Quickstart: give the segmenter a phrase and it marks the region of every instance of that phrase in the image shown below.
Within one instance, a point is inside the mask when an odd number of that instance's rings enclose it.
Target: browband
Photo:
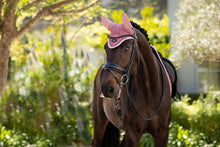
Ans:
[[[108,35],[108,47],[111,49],[113,49],[119,46],[125,41],[131,39],[136,39],[137,38],[136,35],[135,28],[134,30],[134,34],[123,35],[121,36],[116,37],[112,37]]]

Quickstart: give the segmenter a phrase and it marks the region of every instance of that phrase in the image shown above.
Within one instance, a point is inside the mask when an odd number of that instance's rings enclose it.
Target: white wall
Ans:
[[[181,93],[198,93],[198,65],[194,62],[190,61],[186,61],[182,64],[184,65],[177,71],[178,79],[178,91]],[[175,15],[179,7],[178,5],[180,1],[181,0],[168,0],[168,7],[169,25],[169,30],[172,38],[172,29],[174,24],[173,23],[178,20],[177,19]],[[172,43],[171,45],[171,52],[172,50]]]
[[[195,62],[191,61],[185,61],[182,66],[177,72],[178,77],[177,81],[178,87],[178,92],[183,93],[199,93],[198,86],[198,66]]]
[[[175,15],[175,13],[176,13],[178,9],[178,5],[180,1],[181,0],[168,0],[167,5],[168,3],[168,9],[169,23],[169,29],[170,33],[171,33],[173,26],[173,21],[174,23],[177,19]]]

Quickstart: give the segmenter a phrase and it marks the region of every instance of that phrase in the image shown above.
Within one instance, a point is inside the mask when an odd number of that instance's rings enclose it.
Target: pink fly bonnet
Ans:
[[[128,17],[125,13],[122,13],[122,23],[117,24],[106,18],[101,14],[100,13],[102,21],[106,28],[111,32],[108,39],[108,47],[111,49],[113,49],[117,47],[123,42],[126,40],[131,39],[133,39],[133,37],[126,35],[133,35],[134,33],[133,28]]]

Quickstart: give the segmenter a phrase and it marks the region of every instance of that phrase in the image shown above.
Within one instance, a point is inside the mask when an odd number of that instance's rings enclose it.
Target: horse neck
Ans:
[[[136,85],[140,85],[141,86],[140,89],[144,89],[145,93],[145,96],[147,93],[148,97],[150,95],[154,95],[152,96],[158,95],[158,89],[161,89],[160,84],[161,86],[160,73],[160,68],[158,62],[156,58],[152,52],[151,48],[148,43],[146,39],[141,35],[139,36],[141,40],[138,40],[138,44],[139,48],[138,52],[139,60],[138,72],[136,74]]]

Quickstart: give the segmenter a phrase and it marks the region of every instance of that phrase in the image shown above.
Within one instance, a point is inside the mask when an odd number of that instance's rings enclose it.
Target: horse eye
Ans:
[[[126,46],[125,49],[127,52],[130,48],[130,46]]]

